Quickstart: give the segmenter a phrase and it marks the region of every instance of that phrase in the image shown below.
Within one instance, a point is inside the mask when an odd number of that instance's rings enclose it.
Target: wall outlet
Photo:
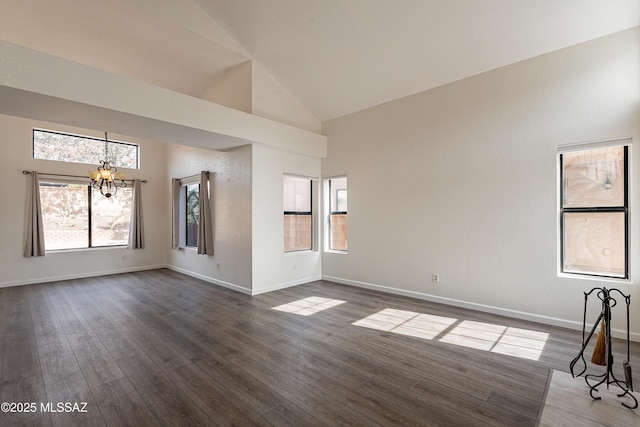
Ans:
[[[439,283],[439,274],[432,274],[432,282],[437,283]]]

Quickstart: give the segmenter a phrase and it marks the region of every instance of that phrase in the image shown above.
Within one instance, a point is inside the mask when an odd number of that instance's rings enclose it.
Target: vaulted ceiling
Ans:
[[[640,0],[120,0],[98,1],[76,0],[1,0],[0,39],[172,90],[198,97],[236,66],[249,60],[255,60],[285,87],[321,121],[330,119],[536,56],[640,25]]]

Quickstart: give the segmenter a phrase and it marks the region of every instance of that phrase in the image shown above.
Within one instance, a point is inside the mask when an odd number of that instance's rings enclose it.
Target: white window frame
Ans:
[[[323,203],[324,210],[323,215],[325,219],[324,224],[324,251],[327,252],[339,254],[347,254],[349,250],[332,249],[331,224],[332,207],[331,204],[331,191],[330,182],[333,180],[343,178],[348,179],[347,174],[337,175],[324,178],[323,195],[324,205]],[[346,213],[348,217],[348,207]],[[347,192],[348,190],[348,183],[347,185]]]

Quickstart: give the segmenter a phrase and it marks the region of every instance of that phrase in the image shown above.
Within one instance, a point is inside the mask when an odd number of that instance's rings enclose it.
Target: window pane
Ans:
[[[288,215],[284,215],[284,251],[286,252],[306,250],[312,250],[312,215],[298,215],[290,214]]]
[[[107,160],[104,155],[107,155],[112,164],[117,167],[138,169],[138,145],[109,141],[107,145],[108,153],[105,153],[105,141],[100,139],[37,130],[33,130],[33,158],[39,159],[79,163],[96,164],[103,160]]]
[[[329,226],[330,230],[329,241],[329,249],[334,250],[347,251],[347,177],[341,177],[339,178],[333,178],[329,180],[330,197],[329,202]]]
[[[44,227],[45,243],[45,249],[50,250],[88,248],[88,186],[78,184],[74,185],[45,182],[40,183],[40,192]]]
[[[186,246],[196,247],[198,239],[199,206],[199,190],[200,184],[194,184],[186,186]]]
[[[130,213],[132,198],[132,188],[120,188],[116,194],[109,198],[102,196],[99,190],[92,189],[92,247],[127,245],[129,237]]]
[[[338,250],[347,251],[347,214],[331,214],[330,217],[330,230],[331,234],[330,239],[330,250]]]
[[[331,203],[331,212],[347,212],[347,180],[346,176],[341,178],[334,178],[330,180],[331,198],[330,205]]]
[[[312,250],[313,222],[313,216],[311,215],[312,203],[311,179],[289,176],[285,175],[283,181],[283,195],[284,199],[283,203],[284,215],[284,252],[307,250]]]
[[[563,174],[563,192],[564,196],[563,207],[601,207],[624,206],[625,185],[624,180],[624,146],[619,146],[566,153],[562,154]]]
[[[311,180],[303,178],[284,175],[284,182],[283,190],[284,194],[284,212],[311,212]]]
[[[600,212],[594,213],[580,212],[563,214],[564,242],[564,260],[563,271],[573,273],[593,274],[617,277],[625,277],[625,212]]]

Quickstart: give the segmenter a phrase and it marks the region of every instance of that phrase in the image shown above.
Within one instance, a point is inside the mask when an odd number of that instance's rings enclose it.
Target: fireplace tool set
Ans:
[[[587,366],[583,353],[599,324],[600,327],[591,360],[593,364],[606,367],[606,371],[599,375],[591,374],[585,375],[585,381],[590,389],[590,395],[595,401],[602,398],[593,393],[598,391],[597,387],[605,384],[608,390],[610,384],[615,384],[621,389],[621,393],[616,395],[620,397],[629,396],[632,401],[633,405],[622,402],[623,406],[635,410],[638,406],[638,402],[633,392],[632,372],[630,362],[629,312],[630,297],[617,289],[596,288],[584,293],[585,300],[582,335],[582,347],[578,354],[570,363],[570,370],[573,377],[580,376],[586,372]],[[611,327],[611,309],[617,305],[617,301],[611,294],[622,297],[626,304],[627,332],[626,342],[627,346],[627,358],[622,365],[625,377],[624,381],[617,379],[614,374],[613,369],[614,360],[612,352]],[[587,309],[587,302],[590,295],[594,293],[601,302],[602,308],[589,334],[585,338]],[[575,365],[580,361],[585,366],[579,373],[574,372]]]

